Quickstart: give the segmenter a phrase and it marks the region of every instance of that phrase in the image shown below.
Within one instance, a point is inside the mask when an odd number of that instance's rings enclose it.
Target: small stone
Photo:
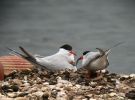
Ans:
[[[24,86],[29,87],[30,85],[30,83],[27,83],[27,82],[23,84]]]
[[[33,94],[39,97],[42,97],[44,93],[42,91],[38,91]]]
[[[125,93],[119,93],[119,96],[124,97],[125,97]]]
[[[135,79],[135,74],[130,74],[129,76],[133,78],[134,77]]]
[[[117,100],[125,100],[124,97],[119,97],[121,96],[117,97],[120,99]]]
[[[97,83],[98,82],[90,82],[90,86],[94,88],[96,87]]]
[[[117,94],[113,92],[108,95],[111,97],[118,95]]]
[[[129,92],[125,94],[126,97],[130,99],[135,99],[135,90],[133,90],[129,91]]]
[[[16,97],[18,95],[15,93],[8,93],[7,95],[12,98]]]
[[[22,85],[22,81],[18,79],[14,79],[13,82],[20,86]]]
[[[93,94],[89,94],[85,96],[88,100],[89,99],[91,98]]]
[[[61,91],[57,93],[57,95],[56,100],[67,100],[68,98],[67,94],[63,91]]]
[[[25,97],[18,97],[13,100],[27,100],[27,98]]]
[[[76,84],[75,86],[78,88],[81,88],[81,85]]]
[[[41,78],[37,77],[36,82],[38,84],[42,84],[42,82]]]
[[[1,89],[5,92],[8,92],[13,91],[11,90],[9,85],[2,85]]]
[[[7,82],[3,82],[2,85],[2,86],[7,85],[11,85]]]
[[[75,100],[79,100],[86,99],[81,95],[77,96],[76,96],[72,99]]]
[[[11,98],[4,97],[0,98],[0,100],[14,100],[14,98]]]
[[[89,100],[87,98],[83,98],[85,99],[81,99],[84,100]]]
[[[28,90],[28,94],[29,93],[37,92],[38,91],[37,87],[31,87],[33,88],[28,89],[30,88],[26,88],[25,91]]]
[[[129,78],[129,76],[127,75],[121,75],[121,77],[125,78]]]
[[[29,94],[30,93],[22,92],[18,94],[18,97],[23,97]]]
[[[50,84],[48,82],[44,82],[43,84],[44,86],[48,86]]]
[[[49,94],[45,93],[42,95],[42,100],[48,100],[49,96]]]
[[[98,99],[91,98],[88,100],[96,100]]]
[[[12,85],[10,88],[15,92],[17,92],[19,90],[19,86],[17,85]]]
[[[103,73],[106,73],[107,71],[108,70],[104,69],[100,71]]]

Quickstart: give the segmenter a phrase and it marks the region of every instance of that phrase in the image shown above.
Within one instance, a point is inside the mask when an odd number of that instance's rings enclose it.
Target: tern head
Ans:
[[[70,51],[72,50],[72,46],[68,44],[65,44],[60,47],[60,48]]]
[[[68,44],[65,44],[61,46],[59,52],[61,54],[65,55],[66,56],[69,63],[73,65],[75,65],[75,59],[76,53],[72,50],[72,46]]]
[[[82,56],[79,57],[76,62],[76,67],[77,65],[79,61],[79,60],[83,60],[84,58],[90,51],[84,51]]]
[[[69,56],[73,56],[72,55],[76,56],[76,53],[72,50],[72,46],[68,44],[65,44],[61,46],[60,49],[62,53],[68,53]]]

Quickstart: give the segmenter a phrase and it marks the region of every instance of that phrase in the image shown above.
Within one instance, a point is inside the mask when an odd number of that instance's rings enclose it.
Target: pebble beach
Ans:
[[[86,78],[85,75],[88,72],[84,69],[80,69],[76,72],[73,72],[69,70],[64,71],[52,72],[44,70],[32,69],[33,70],[18,71],[14,71],[8,75],[6,75],[4,80],[0,82],[0,100],[130,100],[135,99],[135,74],[131,74],[127,75],[123,74],[119,74],[108,72],[102,74],[99,78],[97,77],[90,79]]]

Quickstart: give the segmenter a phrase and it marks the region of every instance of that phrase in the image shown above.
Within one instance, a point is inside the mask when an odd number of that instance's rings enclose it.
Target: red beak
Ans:
[[[76,53],[74,51],[70,51],[69,53],[74,55],[75,57],[76,55]]]
[[[78,57],[78,60],[82,60],[83,58],[83,57],[82,55],[79,59]]]

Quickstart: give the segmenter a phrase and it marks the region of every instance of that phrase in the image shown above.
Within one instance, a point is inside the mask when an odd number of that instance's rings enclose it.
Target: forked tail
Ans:
[[[17,55],[18,55],[25,59],[31,63],[43,68],[44,69],[48,69],[46,67],[37,62],[34,56],[33,56],[24,49],[23,47],[19,46],[20,50],[25,54],[22,54],[12,49],[7,47],[7,49],[16,54]]]
[[[108,55],[111,51],[112,49],[126,42],[123,42],[125,41],[121,42],[120,42],[116,44],[110,48],[105,51],[105,55]]]

